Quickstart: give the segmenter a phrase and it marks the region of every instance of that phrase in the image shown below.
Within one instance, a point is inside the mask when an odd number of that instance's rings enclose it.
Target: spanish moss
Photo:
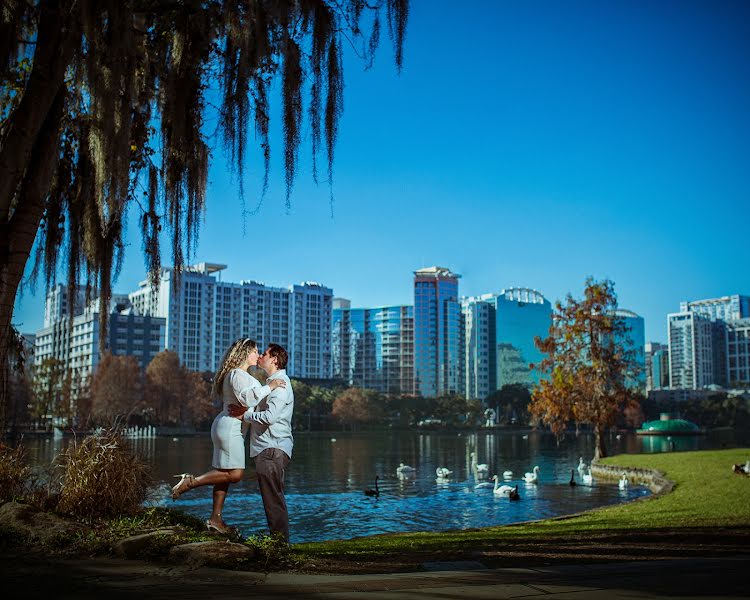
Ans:
[[[238,197],[243,211],[249,148],[259,150],[259,203],[267,194],[271,164],[271,88],[279,80],[286,206],[290,208],[305,122],[309,120],[314,182],[318,182],[318,159],[324,143],[328,182],[332,186],[335,148],[343,105],[342,47],[347,43],[366,69],[371,65],[380,38],[381,14],[385,13],[399,71],[402,67],[408,0],[180,0],[0,0],[0,329],[9,329],[13,306],[28,255],[36,248],[34,274],[43,270],[45,286],[51,285],[59,268],[64,267],[69,292],[74,295],[82,284],[87,288],[87,301],[98,294],[102,331],[106,328],[113,281],[122,265],[127,208],[136,209],[151,286],[159,284],[163,235],[169,238],[174,269],[178,272],[194,254],[206,203],[206,190],[211,150],[204,125],[218,117],[220,139],[238,183]],[[219,93],[220,106],[212,107],[205,98],[208,90]],[[2,362],[8,349],[0,344]]]

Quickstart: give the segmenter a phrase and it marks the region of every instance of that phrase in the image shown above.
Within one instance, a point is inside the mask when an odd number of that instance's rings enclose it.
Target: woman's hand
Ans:
[[[272,390],[273,390],[280,387],[282,389],[286,387],[286,381],[282,379],[271,379],[267,381],[267,383],[271,389]]]

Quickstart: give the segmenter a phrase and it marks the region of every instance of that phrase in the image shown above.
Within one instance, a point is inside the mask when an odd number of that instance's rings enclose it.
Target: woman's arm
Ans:
[[[242,406],[252,409],[266,396],[271,392],[270,386],[262,386],[259,381],[241,369],[234,369],[230,374],[230,384],[233,395]]]

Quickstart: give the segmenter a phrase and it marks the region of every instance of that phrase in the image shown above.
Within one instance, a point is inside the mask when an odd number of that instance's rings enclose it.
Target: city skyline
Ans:
[[[344,61],[347,81],[334,176],[334,203],[329,202],[329,186],[310,183],[310,158],[303,150],[290,210],[285,209],[278,105],[272,115],[272,166],[270,191],[256,214],[243,217],[235,180],[227,173],[220,143],[214,139],[205,221],[192,263],[214,261],[227,264],[226,280],[256,279],[274,287],[315,279],[362,307],[411,304],[411,272],[438,263],[461,275],[460,296],[475,296],[512,287],[534,287],[553,303],[569,292],[580,297],[587,275],[614,280],[620,305],[644,317],[647,341],[667,342],[667,315],[678,310],[681,301],[748,293],[749,272],[742,225],[750,221],[750,185],[744,172],[749,157],[750,121],[750,69],[741,58],[750,52],[750,7],[745,3],[664,2],[656,4],[621,4],[532,2],[521,5],[486,3],[462,14],[446,2],[414,3],[406,40],[404,72],[398,77],[385,42],[372,69],[365,73],[349,52]],[[145,277],[136,213],[129,215],[125,262],[114,290],[131,290]],[[45,290],[39,281],[35,296],[26,288],[12,320],[26,333],[41,327]],[[248,212],[257,206],[259,154],[251,149],[245,202]],[[284,242],[278,252],[262,251],[272,241]],[[207,134],[216,123],[208,118]],[[172,264],[168,252],[161,263]]]

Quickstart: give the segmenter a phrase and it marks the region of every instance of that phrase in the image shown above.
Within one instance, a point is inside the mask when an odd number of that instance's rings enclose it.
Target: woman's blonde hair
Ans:
[[[240,338],[233,343],[226,352],[223,358],[220,366],[215,375],[212,390],[215,394],[220,396],[222,393],[224,379],[228,372],[240,366],[247,358],[250,352],[257,347],[257,343],[253,340],[249,338]]]

